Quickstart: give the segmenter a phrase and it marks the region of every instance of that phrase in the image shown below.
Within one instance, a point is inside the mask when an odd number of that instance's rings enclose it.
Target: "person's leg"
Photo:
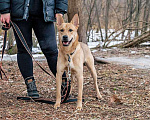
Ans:
[[[34,20],[33,27],[34,31],[39,43],[41,49],[46,58],[50,69],[55,76],[56,76],[56,69],[57,59],[58,53],[56,40],[55,35],[55,31],[53,22],[49,22],[47,23],[43,20],[45,19],[39,18],[35,18]]]
[[[20,71],[22,75],[25,80],[25,82],[27,86],[28,96],[33,97],[39,97],[39,95],[36,88],[35,81],[33,75],[33,64],[31,56],[29,55],[24,47],[21,42],[17,35],[17,32],[16,34],[14,30],[14,34],[16,39],[18,51],[17,56],[17,60]],[[27,21],[24,20],[20,21],[15,21],[15,22],[21,31],[31,51],[32,51],[32,23],[30,19]]]
[[[18,37],[16,32],[14,32],[15,37],[17,45],[18,50],[17,55],[17,60],[20,71],[24,79],[26,79],[28,77],[33,76],[33,66],[32,59],[22,44],[19,38]],[[28,21],[23,20],[21,21],[15,21],[15,22],[21,31],[30,49],[31,51],[32,49],[32,25],[29,19]]]
[[[50,69],[55,76],[56,76],[57,58],[58,54],[58,50],[56,40],[55,34],[54,23],[52,22],[45,22],[43,18],[42,17],[40,18],[35,17],[34,19],[33,26],[34,31],[37,38],[42,51],[44,54],[46,58]],[[63,77],[65,81],[64,82],[66,81],[66,75],[64,71]]]

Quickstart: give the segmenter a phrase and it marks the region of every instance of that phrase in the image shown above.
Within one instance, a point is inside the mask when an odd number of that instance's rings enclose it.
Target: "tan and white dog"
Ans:
[[[57,65],[56,84],[56,102],[54,106],[55,110],[56,109],[60,107],[61,99],[61,91],[62,75],[65,69],[66,70],[68,66],[68,55],[69,55],[71,62],[70,60],[71,73],[72,81],[76,76],[78,83],[78,92],[77,105],[77,109],[81,110],[82,108],[82,100],[83,82],[83,63],[85,63],[91,72],[92,76],[94,80],[95,87],[97,95],[97,98],[101,99],[100,98],[102,97],[99,91],[97,83],[97,74],[94,65],[94,59],[92,55],[90,50],[86,44],[79,42],[78,41],[79,37],[77,33],[77,32],[79,25],[79,18],[77,14],[75,14],[71,22],[69,23],[64,23],[64,21],[61,15],[58,15],[57,20],[57,25],[59,33],[59,42],[60,46],[59,47],[59,51]]]

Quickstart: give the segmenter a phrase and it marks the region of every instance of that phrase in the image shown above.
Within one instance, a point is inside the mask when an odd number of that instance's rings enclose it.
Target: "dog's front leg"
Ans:
[[[60,107],[61,99],[61,90],[62,78],[62,74],[58,74],[57,72],[56,77],[56,102],[54,106],[55,109],[58,109]]]
[[[77,74],[78,88],[78,96],[77,105],[77,109],[80,110],[82,109],[82,99],[83,85],[83,72],[81,72]]]

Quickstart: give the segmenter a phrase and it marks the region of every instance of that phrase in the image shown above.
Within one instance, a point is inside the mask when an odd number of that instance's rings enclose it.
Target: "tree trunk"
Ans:
[[[101,13],[101,10],[100,13],[98,13],[97,4],[95,6],[96,7],[96,16],[97,16],[97,22],[98,22],[98,26],[100,31],[101,38],[102,42],[105,40],[103,39],[103,34],[102,34],[101,23],[99,17]],[[101,3],[102,4],[102,3]],[[102,5],[101,6],[102,6]]]
[[[126,1],[124,4],[124,12],[123,17],[124,19],[122,21],[122,25],[123,27],[126,23],[127,25],[127,11],[128,7],[126,6],[128,6],[128,2]],[[122,41],[124,38],[124,32],[126,31],[123,31],[121,38]],[[125,30],[126,25],[124,28]]]
[[[146,0],[144,11],[143,21],[146,22],[148,22],[149,15],[150,9],[150,1],[148,0]],[[143,23],[143,31],[141,32],[145,32],[147,29],[147,25],[146,27],[147,23]]]
[[[111,63],[107,61],[107,59],[102,58],[98,57],[94,57],[95,62],[103,64],[109,64]]]
[[[109,16],[109,12],[111,1],[112,0],[106,0],[106,7],[105,20],[105,38],[107,41],[108,37],[108,22]]]
[[[129,20],[130,23],[132,22],[132,18],[133,10],[133,0],[130,0],[130,7]],[[131,31],[132,30],[128,30],[128,40],[132,39],[131,38]],[[129,25],[129,29],[131,28],[131,24],[130,24]]]
[[[13,46],[14,41],[13,30],[11,28],[8,32],[8,43],[7,48],[8,50],[12,48]]]
[[[139,21],[140,11],[141,7],[141,3],[142,1],[141,0],[137,0],[136,3],[136,13],[134,21],[138,22],[136,23],[135,24],[136,28],[140,27],[139,26],[139,22],[137,21]],[[138,35],[138,30],[139,29],[135,30],[135,37],[139,36]]]
[[[68,10],[68,21],[70,22],[75,14],[79,14],[79,30],[78,28],[79,40],[80,42],[87,43],[86,32],[86,27],[84,13],[83,9],[83,5],[82,0],[68,0],[68,7],[69,5]]]
[[[150,41],[150,31],[146,31],[148,32],[145,32],[139,36],[135,38],[132,40],[130,40],[124,43],[118,44],[110,47],[119,47],[123,48],[134,47],[140,44],[145,42]]]

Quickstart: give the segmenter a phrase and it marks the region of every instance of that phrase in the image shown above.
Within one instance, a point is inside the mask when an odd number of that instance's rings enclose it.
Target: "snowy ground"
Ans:
[[[146,55],[138,57],[131,57],[124,55],[120,56],[110,56],[103,58],[103,60],[107,60],[106,61],[118,64],[129,65],[133,67],[134,68],[146,69],[150,69],[150,55]],[[17,55],[15,54],[16,55],[11,55],[5,54],[3,60],[6,61],[16,61],[17,59]],[[43,61],[46,60],[43,54],[33,54],[33,58],[34,56],[35,60],[39,61]],[[129,53],[133,54],[136,54],[136,51],[132,51]],[[107,49],[104,49],[100,51],[107,52]],[[109,51],[113,51],[115,49],[109,49]],[[92,52],[96,52],[98,50],[92,50]],[[102,55],[101,58],[103,57]]]
[[[17,55],[16,54],[12,55],[5,54],[3,58],[4,61],[17,61]],[[45,60],[44,54],[33,54],[33,56],[35,59],[36,60],[41,61]]]
[[[112,62],[117,64],[128,65],[133,67],[134,68],[146,69],[150,69],[150,63],[149,65],[150,61],[150,57],[148,58],[140,57],[142,58],[136,58],[122,57],[109,57],[111,58],[102,59],[108,61],[108,62]]]

